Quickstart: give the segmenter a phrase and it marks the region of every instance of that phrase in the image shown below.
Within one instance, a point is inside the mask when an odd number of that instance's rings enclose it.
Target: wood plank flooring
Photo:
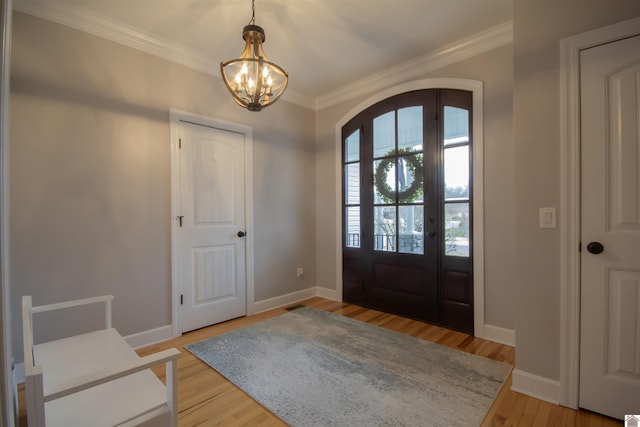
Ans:
[[[179,427],[212,426],[283,426],[287,425],[235,386],[183,348],[183,346],[236,329],[285,313],[285,309],[276,309],[260,314],[233,320],[188,333],[178,338],[139,350],[139,354],[144,355],[176,346],[183,354],[178,363],[179,404]],[[320,298],[313,298],[303,302],[304,305],[346,316],[463,351],[511,364],[515,362],[514,348],[470,336],[466,334],[353,305],[336,302]],[[482,427],[495,426],[574,426],[605,427],[623,425],[619,421],[585,411],[576,411],[539,400],[511,391],[511,376],[510,375],[483,422]],[[26,426],[26,418],[22,388],[20,388],[20,426]],[[164,382],[164,368],[159,368],[154,371]]]

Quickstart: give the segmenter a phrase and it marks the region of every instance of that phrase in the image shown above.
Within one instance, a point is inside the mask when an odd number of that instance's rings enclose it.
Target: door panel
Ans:
[[[193,139],[194,149],[194,169],[193,192],[195,211],[195,220],[197,225],[214,224],[233,224],[235,218],[234,213],[234,176],[233,172],[234,162],[234,148],[226,143],[209,139]]]
[[[451,327],[473,333],[473,284],[470,234],[472,191],[469,180],[471,173],[470,147],[471,93],[457,90],[425,90],[402,94],[376,104],[361,113],[343,127],[343,202],[344,210],[343,233],[343,300],[350,302]],[[445,181],[453,188],[445,190]]]
[[[640,391],[640,167],[640,35],[627,39],[581,51],[581,114],[582,212],[581,294],[580,406],[620,419],[626,414],[637,413]],[[603,244],[604,251],[598,254],[587,246],[591,241]]]
[[[609,232],[616,229],[640,231],[640,181],[637,175],[638,171],[639,141],[638,135],[640,123],[638,115],[640,97],[638,92],[640,88],[640,64],[635,64],[612,74],[608,79],[609,83],[608,102],[610,106],[608,121],[611,127],[610,163],[609,172],[610,177],[608,192],[611,199],[609,206]]]
[[[245,240],[238,236],[238,231],[245,231],[244,196],[244,135],[204,126],[181,123],[180,134],[181,141],[180,158],[180,211],[183,216],[182,225],[178,231],[179,250],[178,261],[179,277],[182,295],[181,315],[183,332],[188,331],[246,315]]]
[[[194,248],[193,253],[194,269],[193,267],[194,281],[194,293],[193,304],[196,306],[209,303],[223,297],[233,297],[237,295],[235,272],[235,249],[234,245],[222,245],[203,248]]]

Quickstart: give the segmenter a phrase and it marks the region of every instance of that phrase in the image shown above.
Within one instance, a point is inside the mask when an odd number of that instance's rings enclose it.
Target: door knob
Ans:
[[[590,242],[587,246],[587,250],[592,254],[601,254],[604,250],[604,246],[599,242]]]
[[[241,238],[247,235],[246,234],[244,231],[243,231],[238,231],[237,236]]]
[[[430,230],[426,232],[427,236],[427,237],[432,238],[436,236],[436,231],[432,230]]]

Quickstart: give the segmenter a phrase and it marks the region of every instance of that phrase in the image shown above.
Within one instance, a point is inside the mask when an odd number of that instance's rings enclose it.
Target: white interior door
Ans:
[[[640,410],[640,138],[640,35],[582,51],[580,56],[581,76],[581,201],[581,342],[580,347],[580,380],[579,401],[581,407],[620,419],[626,414],[637,414]]]
[[[178,276],[181,289],[181,323],[183,332],[192,330],[241,316],[246,315],[245,234],[245,173],[244,168],[245,136],[239,133],[182,122],[180,126],[180,148],[179,152],[180,166],[180,218],[181,224],[178,228]]]

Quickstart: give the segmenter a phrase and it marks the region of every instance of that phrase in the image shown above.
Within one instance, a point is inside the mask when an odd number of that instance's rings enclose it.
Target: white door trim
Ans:
[[[10,256],[9,251],[9,164],[9,123],[10,119],[9,110],[10,86],[10,60],[13,2],[12,0],[3,0],[2,5],[2,39],[0,101],[2,106],[0,116],[0,171],[2,175],[0,179],[0,264],[1,268],[0,287],[0,325],[2,329],[0,345],[0,355],[2,366],[0,370],[0,378],[3,400],[0,404],[0,425],[11,427],[15,426],[14,413],[14,403],[17,410],[17,400],[14,401],[15,385],[12,380],[12,339],[11,316],[11,301],[9,263]]]
[[[484,287],[484,234],[483,149],[483,85],[482,81],[453,78],[433,78],[415,81],[395,86],[380,92],[362,102],[347,113],[335,124],[335,136],[336,216],[336,292],[338,299],[342,301],[343,284],[342,277],[342,245],[343,241],[342,230],[343,215],[342,210],[342,127],[360,112],[375,104],[392,96],[411,91],[429,89],[457,89],[471,91],[473,95],[473,186],[474,247],[473,251],[474,263],[474,336],[485,338]]]
[[[580,258],[578,248],[580,241],[580,79],[580,51],[598,45],[637,35],[640,27],[640,17],[566,38],[560,41],[561,114],[560,118],[561,132],[560,138],[561,160],[561,191],[559,223],[561,233],[560,310],[560,404],[574,409],[578,409],[579,387],[579,355],[580,309]]]
[[[247,126],[178,110],[171,108],[170,113],[171,182],[171,214],[172,280],[172,333],[175,338],[181,335],[180,297],[181,291],[177,273],[178,253],[177,239],[179,207],[179,188],[180,180],[179,167],[178,127],[181,122],[190,123],[243,134],[245,139],[245,223],[247,234],[245,238],[246,252],[246,306],[248,315],[254,314],[254,270],[253,205],[252,128]]]

